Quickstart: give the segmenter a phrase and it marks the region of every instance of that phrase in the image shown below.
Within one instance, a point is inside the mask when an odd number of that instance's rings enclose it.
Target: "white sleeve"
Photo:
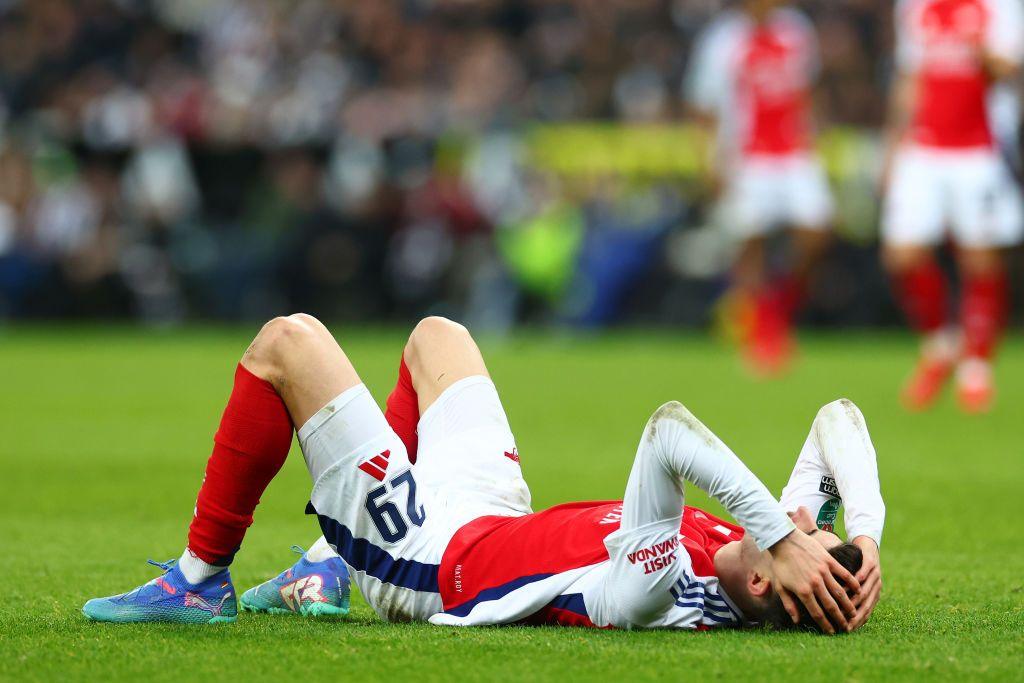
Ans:
[[[772,546],[793,531],[795,527],[783,508],[762,483],[717,436],[677,401],[663,405],[649,423],[645,438],[658,441],[657,453],[661,456],[664,467],[675,477],[680,477],[702,489],[724,506],[754,539],[760,549],[764,550]]]
[[[895,17],[894,21],[895,39],[895,63],[897,70],[906,73],[912,73],[918,69],[921,59],[921,46],[914,31],[913,18],[912,14],[916,8],[912,6],[912,0],[898,0],[895,5]]]
[[[1024,0],[991,0],[992,15],[989,20],[985,37],[986,49],[995,56],[1013,63],[1020,64],[1024,58]]]
[[[825,528],[834,523],[839,506],[844,503],[847,509],[845,522],[848,539],[863,535],[872,538],[880,546],[886,509],[880,491],[875,450],[869,436],[863,414],[850,400],[841,399],[825,405],[817,415],[781,499],[782,507],[791,512],[804,505],[812,511],[820,528]]]
[[[699,35],[692,49],[683,86],[683,98],[696,109],[709,114],[719,116],[727,98],[728,87],[727,62],[727,27],[720,18],[707,26]]]
[[[803,57],[804,63],[804,69],[809,83],[813,83],[819,78],[822,68],[820,46],[816,27],[809,17],[799,10],[792,8],[778,10],[786,19],[794,32],[798,35],[801,49],[800,53]]]

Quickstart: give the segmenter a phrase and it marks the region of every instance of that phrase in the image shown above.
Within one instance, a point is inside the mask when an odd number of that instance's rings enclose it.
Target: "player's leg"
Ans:
[[[948,289],[947,279],[934,256],[934,248],[943,238],[946,218],[945,169],[942,161],[913,150],[903,150],[897,155],[888,188],[883,216],[883,263],[892,281],[895,298],[911,326],[922,338],[920,358],[916,368],[903,389],[902,397],[905,405],[912,410],[925,409],[936,400],[952,371],[958,352],[957,336],[949,330]]]
[[[963,354],[957,369],[957,394],[961,407],[967,412],[984,412],[990,408],[994,398],[994,384],[992,374],[992,363],[1000,336],[1005,326],[1008,313],[1009,285],[1002,254],[995,248],[961,248],[956,255],[962,286],[960,319],[963,336]]]
[[[957,243],[957,262],[962,288],[960,319],[963,333],[963,355],[957,370],[958,397],[962,408],[970,413],[988,410],[994,398],[994,386],[991,367],[1000,336],[1005,326],[1009,305],[1009,287],[1002,248],[1019,243],[1024,226],[1020,192],[1013,184],[1009,170],[993,151],[966,156],[957,170],[960,175],[952,196],[954,216],[953,228]]]
[[[786,221],[790,228],[790,256],[786,271],[776,278],[774,286],[782,312],[788,324],[792,324],[805,300],[808,284],[814,269],[824,256],[831,242],[830,226],[833,220],[834,207],[826,175],[819,161],[814,158],[794,158],[787,164],[785,177],[787,210]]]
[[[416,380],[425,395],[423,409],[427,409],[448,386],[468,377],[486,378],[487,373],[479,352],[465,328],[442,318],[428,318],[416,326],[403,350],[396,385],[387,399],[384,418],[405,445],[410,462],[416,463],[419,437],[417,431],[420,415],[419,397],[409,365],[416,368]],[[302,603],[296,600],[290,602],[285,599],[296,578],[301,576],[306,565],[320,561],[329,561],[333,552],[325,538],[321,537],[311,547],[296,565],[245,593],[241,600],[243,609],[273,613],[302,611]],[[420,489],[432,488],[432,480],[444,476],[443,468],[424,467],[420,464],[413,469]],[[435,431],[428,426],[427,433],[428,448],[436,439],[432,436]],[[451,418],[467,417],[458,410],[453,410]],[[445,456],[450,456],[451,450],[446,448]],[[435,478],[430,475],[432,471],[439,472]],[[322,608],[318,603],[312,608]]]
[[[216,435],[188,534],[188,545],[177,566],[170,567],[162,578],[124,596],[90,601],[83,610],[90,618],[108,621],[234,621],[236,601],[227,568],[237,551],[263,491],[282,466],[290,447],[294,422],[307,420],[325,402],[359,383],[358,375],[327,330],[312,317],[301,314],[273,320],[263,327],[236,368],[234,385]]]
[[[442,317],[430,317],[423,320],[414,328],[404,349],[403,359],[410,373],[411,380],[418,398],[420,414],[424,414],[444,391],[457,382],[470,377],[490,377],[477,343],[464,326]]]
[[[738,331],[744,357],[751,370],[760,375],[772,375],[782,369],[789,357],[790,341],[783,306],[767,268],[766,245],[768,235],[783,219],[785,200],[776,163],[764,160],[746,160],[740,167],[727,195],[729,230],[740,244],[732,270],[732,282],[728,300],[733,311],[734,325]]]
[[[522,475],[516,443],[503,406],[476,342],[464,326],[443,318],[431,317],[420,322],[410,336],[403,354],[418,401],[420,413],[418,428],[419,449],[416,465],[416,477],[436,492],[453,526],[490,514],[518,515],[531,512],[529,489]]]

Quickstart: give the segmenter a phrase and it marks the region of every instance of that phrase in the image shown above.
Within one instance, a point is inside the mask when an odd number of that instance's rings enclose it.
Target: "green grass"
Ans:
[[[357,597],[349,620],[332,622],[242,614],[237,624],[217,627],[117,626],[88,623],[78,610],[87,598],[127,590],[154,575],[144,560],[178,556],[235,363],[253,330],[200,330],[173,334],[46,328],[0,331],[0,679],[293,679],[297,680],[686,679],[866,680],[920,678],[1011,680],[1024,675],[1024,566],[1019,507],[1024,473],[1024,343],[1012,338],[999,364],[1000,398],[996,411],[984,417],[963,417],[948,399],[928,415],[908,415],[898,408],[895,389],[914,357],[911,338],[853,334],[807,339],[797,371],[774,384],[747,380],[728,351],[700,337],[631,333],[591,339],[527,336],[483,347],[505,401],[538,509],[562,501],[621,496],[639,432],[651,411],[666,399],[679,398],[724,439],[774,491],[780,490],[818,406],[843,394],[861,405],[874,436],[889,513],[883,552],[885,593],[871,623],[850,637],[754,632],[615,632],[541,628],[449,629],[380,623]],[[267,493],[232,571],[240,591],[291,564],[290,543],[309,544],[319,533],[302,512],[309,486],[301,459],[295,453]],[[379,401],[390,388],[402,339],[398,333],[338,333]],[[689,501],[708,503],[695,491]]]

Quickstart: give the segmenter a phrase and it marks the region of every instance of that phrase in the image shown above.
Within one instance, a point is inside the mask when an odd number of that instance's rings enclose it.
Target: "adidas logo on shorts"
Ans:
[[[386,450],[361,463],[356,467],[373,477],[379,481],[383,481],[386,475],[390,454],[390,450]]]

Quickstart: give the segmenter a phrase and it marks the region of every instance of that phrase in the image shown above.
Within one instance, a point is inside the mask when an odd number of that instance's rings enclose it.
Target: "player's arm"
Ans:
[[[989,80],[993,82],[1013,79],[1020,73],[1022,60],[1024,60],[1024,7],[1019,0],[998,0],[993,4],[994,13],[989,22],[983,41],[979,46],[978,59]]]
[[[864,562],[857,576],[863,588],[856,601],[858,612],[852,623],[855,628],[864,623],[871,614],[881,592],[881,571],[879,551],[885,517],[885,505],[881,495],[876,454],[862,413],[850,400],[841,399],[825,405],[817,415],[781,499],[783,508],[792,512],[803,506],[809,507],[821,523],[820,511],[833,504],[833,515],[838,504],[833,495],[838,493],[847,510],[845,518],[847,537],[863,551]],[[831,490],[833,483],[837,491]]]
[[[721,190],[723,164],[719,130],[721,123],[720,115],[725,97],[725,72],[722,54],[724,50],[721,25],[712,24],[705,28],[694,44],[688,69],[683,83],[682,94],[687,118],[701,133],[705,145],[704,178],[711,194],[716,194]]]
[[[777,583],[776,588],[794,622],[800,621],[795,600],[802,602],[810,614],[826,633],[835,632],[830,619],[844,629],[848,627],[846,615],[853,617],[856,609],[840,580],[855,593],[861,589],[857,580],[825,551],[823,547],[796,529],[780,503],[774,499],[765,486],[722,441],[680,404],[670,403],[660,409],[651,423],[650,438],[658,440],[665,467],[673,474],[697,486],[721,503],[752,537],[760,548],[772,553]]]
[[[883,136],[883,149],[881,183],[883,190],[887,184],[896,150],[905,137],[909,128],[917,90],[916,78],[911,72],[899,71],[894,74],[889,91],[887,113]]]
[[[896,2],[895,10],[896,41],[894,47],[894,61],[893,72],[888,95],[886,121],[883,134],[883,154],[880,184],[883,191],[887,184],[896,150],[905,137],[910,126],[913,110],[917,97],[918,80],[916,74],[923,60],[922,47],[912,37],[913,33],[905,3]]]

